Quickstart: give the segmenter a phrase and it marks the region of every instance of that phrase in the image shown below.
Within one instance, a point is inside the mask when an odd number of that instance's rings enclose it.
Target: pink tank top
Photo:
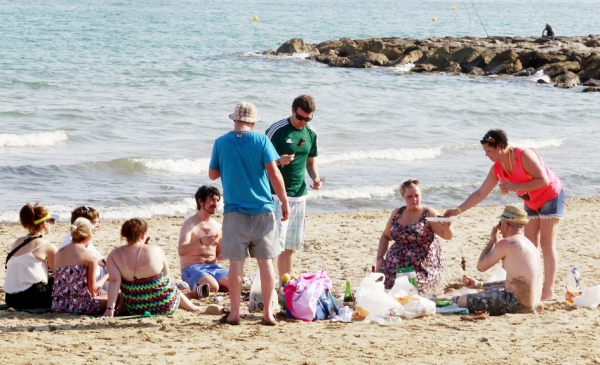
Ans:
[[[548,168],[533,148],[525,148],[515,147],[515,156],[516,162],[512,174],[509,176],[504,172],[500,163],[498,162],[494,163],[494,171],[499,180],[507,180],[513,183],[524,183],[532,180],[532,178],[523,168],[521,157],[521,152],[527,149],[531,149],[537,156],[549,179],[549,184],[543,188],[527,191],[517,191],[516,193],[519,197],[529,193],[531,200],[524,200],[525,205],[530,209],[537,210],[541,208],[543,204],[557,196],[562,189],[562,183],[558,177]]]

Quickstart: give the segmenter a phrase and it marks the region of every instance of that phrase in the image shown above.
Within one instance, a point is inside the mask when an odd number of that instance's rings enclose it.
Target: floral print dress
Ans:
[[[427,224],[428,210],[426,206],[420,218],[416,223],[404,226],[397,222],[406,207],[401,207],[393,218],[390,235],[395,242],[387,251],[385,263],[381,270],[385,277],[385,286],[387,290],[393,287],[396,276],[396,269],[410,266],[414,267],[417,277],[419,294],[438,294],[442,292],[443,271],[445,266],[445,262],[438,237]]]
[[[52,297],[52,311],[65,313],[92,314],[100,312],[100,299],[90,294],[87,285],[88,267],[81,265],[71,265],[62,267],[56,269]]]

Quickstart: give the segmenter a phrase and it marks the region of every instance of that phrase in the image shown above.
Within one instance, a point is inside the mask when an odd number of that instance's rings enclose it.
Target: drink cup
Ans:
[[[499,189],[500,187],[500,191],[501,195],[506,195],[510,192],[506,189],[503,189],[500,185]],[[501,180],[501,182],[503,181],[507,181],[505,180]]]

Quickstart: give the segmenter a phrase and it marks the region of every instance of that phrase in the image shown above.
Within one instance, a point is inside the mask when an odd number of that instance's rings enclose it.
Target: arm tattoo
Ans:
[[[494,287],[503,287],[505,282],[503,279],[502,281],[488,282],[482,284],[483,289],[486,289]]]
[[[488,244],[488,247],[486,249],[487,252],[483,251],[485,252],[485,258],[489,257],[491,254],[495,246],[495,243],[490,243],[492,244]]]

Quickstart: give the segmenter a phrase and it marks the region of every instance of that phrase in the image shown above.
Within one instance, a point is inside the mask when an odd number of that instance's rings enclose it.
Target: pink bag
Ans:
[[[311,321],[315,318],[317,302],[325,290],[332,288],[332,284],[325,270],[320,270],[313,274],[304,273],[297,279],[291,280],[284,288],[286,306],[293,318],[299,319],[305,321]]]

